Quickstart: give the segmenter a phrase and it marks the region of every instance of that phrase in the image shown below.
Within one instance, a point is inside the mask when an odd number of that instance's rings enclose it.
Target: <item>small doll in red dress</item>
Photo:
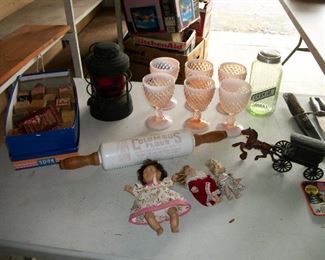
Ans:
[[[196,170],[189,165],[185,165],[177,175],[178,177],[178,182],[183,183],[181,184],[186,184],[189,190],[196,199],[199,202],[203,205],[209,207],[221,202],[221,192],[217,183],[214,178],[202,171]]]
[[[189,212],[191,205],[182,195],[175,191],[169,189],[177,180],[177,175],[173,175],[171,178],[167,177],[167,173],[163,166],[159,163],[157,161],[148,159],[144,161],[142,166],[138,171],[138,179],[142,185],[135,186],[127,185],[124,186],[124,190],[133,195],[135,199],[128,222],[135,224],[147,224],[159,235],[163,233],[163,229],[160,224],[161,222],[169,220],[170,222],[171,231],[175,233],[179,232],[179,217]]]

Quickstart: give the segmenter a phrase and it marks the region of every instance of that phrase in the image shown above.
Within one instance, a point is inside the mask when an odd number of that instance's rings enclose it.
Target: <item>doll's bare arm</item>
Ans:
[[[177,174],[173,174],[175,175],[172,175],[171,179],[174,183],[178,181],[179,175]]]
[[[133,187],[130,185],[125,185],[124,187],[124,191],[128,192],[133,195],[134,195],[133,191]]]
[[[187,176],[191,174],[192,167],[188,165],[185,165],[179,172],[174,174],[171,178],[174,183],[177,182],[175,183],[185,184],[186,182],[186,180]]]

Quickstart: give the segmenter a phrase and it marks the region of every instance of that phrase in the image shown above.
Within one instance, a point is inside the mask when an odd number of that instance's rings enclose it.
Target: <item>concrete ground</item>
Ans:
[[[210,36],[208,50],[208,59],[212,61],[216,68],[221,62],[234,61],[244,64],[250,71],[251,62],[256,58],[258,51],[264,48],[274,48],[281,52],[284,59],[296,45],[298,43],[299,35],[278,0],[219,0],[214,2],[212,26]],[[280,91],[300,93],[311,95],[325,95],[325,77],[311,53],[307,52],[296,52],[283,67],[284,73]],[[249,80],[249,72],[247,78]]]
[[[281,5],[278,0],[231,0],[233,1],[225,0],[214,0],[214,4],[213,13],[215,17],[211,30],[250,33],[275,34],[286,35],[295,33],[295,29],[291,24]]]

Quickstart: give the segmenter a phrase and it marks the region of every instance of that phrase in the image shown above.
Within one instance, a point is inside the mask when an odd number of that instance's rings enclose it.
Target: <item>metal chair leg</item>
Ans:
[[[302,51],[309,52],[309,49],[307,48],[302,48],[300,47],[302,42],[302,37],[300,37],[297,45],[290,53],[285,59],[282,63],[283,66],[296,51]]]

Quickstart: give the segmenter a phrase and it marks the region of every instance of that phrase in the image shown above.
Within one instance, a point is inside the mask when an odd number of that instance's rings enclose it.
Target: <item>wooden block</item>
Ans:
[[[14,126],[18,126],[19,123],[24,120],[30,116],[30,112],[27,110],[25,110],[25,111],[19,114],[13,114],[13,115],[12,119],[13,123]]]
[[[58,98],[59,94],[59,89],[55,87],[47,87],[46,90],[46,94],[55,94]]]
[[[50,104],[54,104],[54,106],[56,101],[57,95],[55,94],[45,94],[44,98],[44,102],[45,106],[48,106]]]
[[[73,122],[61,122],[58,126],[58,128],[71,128],[73,126]]]
[[[32,100],[30,104],[30,111],[33,112],[34,112],[43,108],[45,104],[44,105],[44,100],[42,99],[34,99],[36,100]]]
[[[61,113],[62,122],[65,124],[69,124],[69,126],[72,126],[75,119],[75,111],[73,110],[62,110]]]
[[[15,106],[14,104],[14,109],[13,109],[15,114],[22,114],[26,112],[26,111],[30,111],[30,105],[29,101],[22,101],[20,102],[16,102]]]
[[[13,136],[17,135],[20,135],[24,133],[20,130],[21,129],[15,128],[10,130],[9,130],[7,134],[8,135],[12,135],[10,136],[15,135]]]
[[[56,106],[59,111],[62,110],[70,110],[71,108],[71,103],[70,98],[59,98],[57,99],[56,100]]]
[[[30,91],[26,90],[18,90],[17,97],[17,101],[30,101],[31,97],[30,95]]]
[[[72,85],[68,84],[64,85],[63,85],[59,87],[59,97],[62,98],[70,98],[70,101],[73,102],[74,102],[74,93]]]
[[[43,84],[39,83],[37,84],[32,88],[31,92],[32,100],[37,99],[43,99],[43,98],[45,94],[46,88]]]

